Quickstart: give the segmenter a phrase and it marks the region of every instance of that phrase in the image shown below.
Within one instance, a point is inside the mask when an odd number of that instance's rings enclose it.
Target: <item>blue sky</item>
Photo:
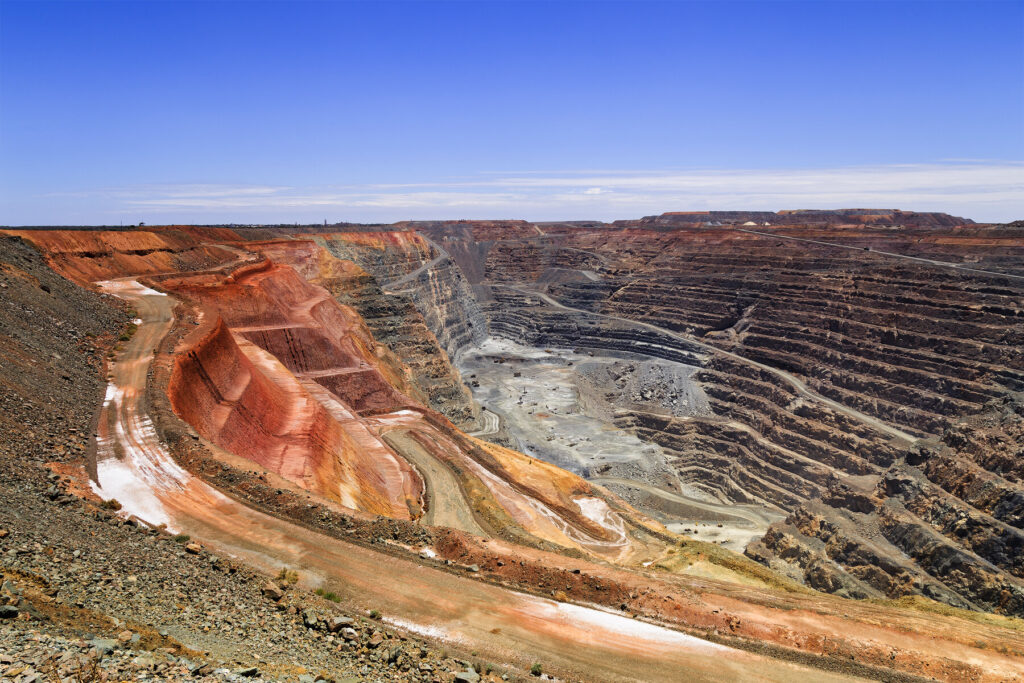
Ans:
[[[948,211],[981,220],[1024,218],[1024,2],[844,2],[298,3],[18,2],[0,1],[0,224],[331,221],[448,218],[615,219],[673,210],[732,208],[766,209],[865,206]]]

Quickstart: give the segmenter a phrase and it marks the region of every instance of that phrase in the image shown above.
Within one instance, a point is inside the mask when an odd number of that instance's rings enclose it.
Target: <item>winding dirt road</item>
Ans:
[[[420,474],[426,487],[427,509],[422,520],[425,524],[436,526],[445,526],[458,529],[481,536],[488,535],[477,522],[455,475],[444,465],[426,451],[406,429],[395,429],[384,433],[382,438],[401,456],[406,458]]]
[[[482,407],[480,412],[482,423],[482,429],[472,432],[468,435],[483,438],[497,433],[500,429],[500,416],[487,408]]]
[[[676,631],[603,611],[534,597],[337,540],[255,511],[217,491],[178,466],[157,437],[141,401],[154,348],[170,327],[175,300],[130,280],[102,284],[102,288],[133,303],[141,318],[138,330],[117,358],[100,418],[96,492],[105,498],[118,497],[124,513],[189,534],[220,552],[231,554],[272,573],[283,565],[299,569],[307,586],[326,585],[354,607],[377,609],[396,627],[477,650],[480,658],[513,663],[526,668],[536,660],[553,673],[573,679],[668,681],[693,680],[793,681],[798,680],[826,681],[846,679],[823,671],[806,668],[708,642]],[[166,626],[182,643],[189,644],[189,633],[170,620]]]
[[[391,295],[402,293],[407,290],[398,290],[397,288],[414,281],[423,273],[450,257],[447,251],[421,233],[417,233],[433,248],[438,252],[438,255],[425,263],[411,272],[390,282],[381,284],[381,290],[386,294]]]
[[[733,504],[713,504],[677,494],[639,481],[615,477],[594,477],[588,481],[600,484],[615,484],[640,490],[650,494],[681,505],[694,508],[711,513],[717,516],[743,520],[758,528],[766,528],[773,522],[778,520],[782,515],[764,515],[753,507]]]

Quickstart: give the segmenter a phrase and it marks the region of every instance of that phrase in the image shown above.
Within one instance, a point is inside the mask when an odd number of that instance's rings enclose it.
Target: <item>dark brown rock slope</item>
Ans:
[[[769,220],[789,226],[743,226],[753,214],[703,216],[693,228],[676,214],[617,226],[538,225],[432,226],[425,231],[449,252],[481,260],[472,267],[483,272],[476,289],[486,309],[490,333],[537,345],[624,351],[695,363],[716,418],[679,420],[635,412],[618,416],[619,424],[668,449],[683,480],[722,500],[763,504],[789,513],[748,554],[821,590],[863,597],[920,594],[965,607],[1024,615],[1021,443],[1024,379],[1024,280],[1014,276],[1024,242],[1018,230],[973,224],[946,215],[850,211],[770,215]]]

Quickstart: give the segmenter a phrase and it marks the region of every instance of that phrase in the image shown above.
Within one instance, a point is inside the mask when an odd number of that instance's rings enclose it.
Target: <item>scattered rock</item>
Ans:
[[[285,594],[277,584],[268,581],[261,590],[262,594],[269,599],[276,601],[280,601]]]
[[[328,628],[331,633],[335,633],[342,630],[345,627],[350,626],[354,623],[351,618],[342,616],[334,616],[329,618],[327,622]]]

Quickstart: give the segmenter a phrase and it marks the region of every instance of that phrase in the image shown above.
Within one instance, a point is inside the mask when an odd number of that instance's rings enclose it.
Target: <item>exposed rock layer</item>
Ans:
[[[613,226],[502,224],[429,225],[424,229],[450,253],[483,260],[467,267],[482,273],[477,288],[493,334],[536,346],[610,350],[695,363],[716,418],[679,420],[641,413],[620,414],[616,423],[671,452],[681,479],[724,501],[756,503],[790,512],[790,517],[749,548],[748,554],[820,589],[860,596],[920,593],[960,606],[1024,614],[1018,557],[1021,540],[1019,440],[1024,362],[1019,350],[1024,339],[1024,281],[1010,276],[1020,267],[1024,239],[1019,230],[977,225],[950,216],[882,211],[849,212],[672,214]]]

